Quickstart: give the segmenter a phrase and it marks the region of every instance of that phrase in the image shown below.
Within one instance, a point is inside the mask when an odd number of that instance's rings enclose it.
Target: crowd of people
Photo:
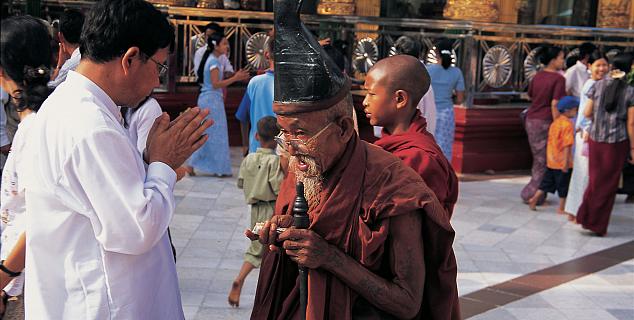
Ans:
[[[101,0],[86,14],[68,8],[61,17],[58,32],[53,34],[46,22],[28,15],[2,19],[0,42],[0,84],[4,91],[0,143],[7,158],[2,171],[0,190],[2,227],[0,257],[0,314],[19,320],[23,311],[29,319],[184,319],[176,271],[176,255],[168,227],[175,210],[174,184],[186,175],[204,172],[220,177],[232,176],[225,105],[226,88],[233,83],[250,79],[235,117],[241,121],[244,157],[236,181],[251,209],[251,223],[244,235],[252,240],[244,255],[244,262],[229,290],[228,303],[238,308],[243,282],[252,270],[260,268],[252,319],[295,319],[301,314],[298,265],[309,269],[307,319],[341,318],[460,319],[456,260],[452,247],[455,234],[450,221],[460,190],[451,162],[455,124],[453,106],[464,101],[464,80],[460,69],[452,65],[452,43],[446,39],[436,45],[437,65],[420,62],[420,44],[405,36],[396,41],[397,54],[379,61],[365,75],[363,109],[379,140],[372,145],[359,138],[348,76],[341,69],[346,64],[306,30],[299,16],[301,1],[278,1],[274,28],[263,52],[271,68],[251,79],[248,70],[235,70],[227,57],[229,45],[223,28],[214,23],[206,25],[200,39],[206,43],[192,54],[200,90],[198,104],[171,121],[151,94],[168,68],[166,63],[174,37],[174,28],[158,9],[143,0]],[[609,60],[591,45],[583,44],[579,61],[562,76],[564,52],[549,45],[540,50],[544,69],[536,74],[528,90],[532,100],[525,123],[534,159],[531,182],[522,190],[522,198],[534,209],[545,200],[546,193],[559,193],[559,210],[598,235],[605,235],[623,165],[634,156],[634,92],[631,54],[621,54]],[[292,229],[296,182],[303,182],[310,220],[309,229]],[[60,45],[56,55],[50,41]],[[78,119],[71,127],[66,119]]]
[[[633,53],[619,53],[610,60],[591,43],[585,43],[580,46],[578,60],[564,72],[564,52],[562,48],[550,45],[541,47],[538,57],[544,68],[536,74],[530,83],[528,93],[532,102],[526,113],[525,125],[533,158],[531,181],[521,191],[521,197],[533,209],[544,202],[547,193],[557,193],[559,200],[558,213],[563,214],[586,229],[599,236],[606,234],[616,194],[620,190],[628,195],[626,202],[634,201],[634,179],[631,168],[634,162],[634,83],[631,72],[634,59]]]

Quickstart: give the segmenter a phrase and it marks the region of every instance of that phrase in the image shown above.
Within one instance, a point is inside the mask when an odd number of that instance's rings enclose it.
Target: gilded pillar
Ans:
[[[597,27],[606,28],[633,28],[634,8],[631,0],[599,0],[599,4],[597,16]]]
[[[317,14],[328,15],[355,15],[355,0],[320,0],[317,9]]]
[[[499,18],[499,8],[496,0],[448,0],[443,11],[443,16],[448,19],[457,20],[479,21],[484,22],[497,22]]]

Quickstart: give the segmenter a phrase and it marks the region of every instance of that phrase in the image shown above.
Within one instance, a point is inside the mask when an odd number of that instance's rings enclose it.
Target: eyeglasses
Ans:
[[[274,138],[277,143],[281,148],[289,153],[288,146],[292,146],[295,150],[299,150],[306,151],[309,145],[314,141],[335,122],[330,122],[309,139],[305,141],[300,139],[295,135],[288,133],[281,132]],[[293,136],[296,138],[288,139],[287,140],[286,136]]]
[[[145,57],[155,63],[157,66],[158,73],[160,78],[162,78],[166,75],[168,70],[168,66],[157,61],[148,55],[144,53],[142,53]]]

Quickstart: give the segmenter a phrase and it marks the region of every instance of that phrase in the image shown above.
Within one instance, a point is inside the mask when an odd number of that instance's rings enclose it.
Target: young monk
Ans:
[[[417,172],[432,190],[451,218],[458,194],[458,182],[456,174],[433,137],[426,129],[426,119],[422,116],[417,108],[417,103],[430,87],[430,77],[425,68],[416,58],[405,55],[397,55],[379,61],[368,73],[366,77],[365,87],[367,93],[363,103],[366,115],[369,119],[371,125],[383,127],[382,137],[374,143],[398,157]]]

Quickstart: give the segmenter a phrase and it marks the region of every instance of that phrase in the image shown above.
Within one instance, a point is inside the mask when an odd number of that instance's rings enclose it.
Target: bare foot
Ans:
[[[567,217],[569,221],[577,223],[576,222],[576,216],[573,215],[569,213],[567,213]]]
[[[228,297],[228,303],[233,307],[239,308],[239,303],[241,291],[243,283],[238,282],[234,281]]]
[[[535,196],[533,196],[528,202],[529,208],[534,211],[536,211],[537,203],[539,199]]]
[[[183,167],[186,171],[187,175],[191,176],[195,176],[196,175],[194,171],[194,168],[190,166],[183,166]]]

